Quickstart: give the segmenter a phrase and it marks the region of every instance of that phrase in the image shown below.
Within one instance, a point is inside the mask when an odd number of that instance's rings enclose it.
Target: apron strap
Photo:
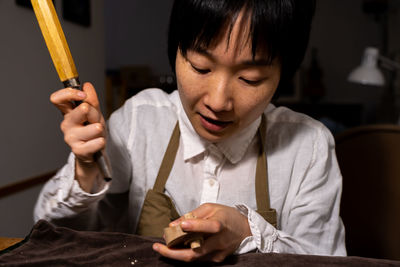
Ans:
[[[163,230],[170,222],[179,218],[180,216],[176,210],[172,201],[164,192],[164,188],[175,159],[179,144],[180,133],[178,123],[177,122],[172,134],[161,164],[153,189],[148,190],[145,198],[143,204],[136,231],[136,234],[144,236],[148,236],[161,238],[163,235]]]
[[[269,196],[268,191],[269,193],[268,183],[267,162],[266,160],[264,147],[265,145],[266,123],[265,117],[263,114],[261,124],[258,131],[260,138],[261,143],[257,162],[256,173],[256,194],[257,208],[260,210],[270,210]]]
[[[267,124],[266,119],[263,113],[261,123],[258,131],[261,143],[257,162],[256,173],[256,180],[255,185],[257,208],[257,212],[266,220],[275,227],[277,227],[277,215],[275,209],[271,209],[270,204],[269,194],[268,179],[268,169],[266,157],[265,152],[265,144]]]
[[[162,193],[164,192],[165,185],[169,176],[171,170],[173,166],[178,148],[179,146],[180,132],[179,127],[179,123],[177,122],[174,129],[172,134],[166,151],[159,170],[153,189],[155,191]]]

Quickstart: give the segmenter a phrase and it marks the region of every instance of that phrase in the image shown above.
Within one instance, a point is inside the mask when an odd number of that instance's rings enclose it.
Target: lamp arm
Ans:
[[[387,69],[392,70],[392,71],[400,69],[400,63],[386,57],[379,55],[379,59],[382,63],[382,67],[386,68]]]

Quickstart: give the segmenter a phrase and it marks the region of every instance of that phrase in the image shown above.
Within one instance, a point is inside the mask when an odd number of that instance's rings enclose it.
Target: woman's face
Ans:
[[[185,58],[178,48],[176,63],[176,72],[178,88],[182,104],[187,115],[196,132],[202,137],[212,142],[218,142],[237,133],[248,126],[260,116],[270,102],[280,80],[280,64],[276,61],[269,65],[264,54],[256,54],[255,58],[252,57],[251,42],[247,39],[248,21],[242,24],[242,16],[239,15],[230,35],[226,32],[216,45],[211,48],[200,51],[188,50]]]

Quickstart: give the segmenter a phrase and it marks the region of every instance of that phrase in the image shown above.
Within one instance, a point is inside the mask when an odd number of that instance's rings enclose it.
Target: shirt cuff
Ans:
[[[263,253],[278,252],[274,250],[273,243],[278,239],[278,230],[269,223],[259,214],[254,210],[250,209],[247,205],[242,204],[240,205],[236,205],[236,207],[241,213],[247,217],[252,235],[244,239],[237,250],[236,249],[235,254],[241,254],[249,252],[255,249]]]
[[[51,207],[50,208],[57,214],[57,210],[64,209],[65,211],[59,213],[64,213],[64,212],[72,214],[79,212],[86,209],[93,203],[99,201],[108,190],[110,183],[106,183],[99,177],[95,186],[95,193],[89,193],[84,191],[80,186],[78,182],[75,178],[75,158],[72,152],[68,159],[68,164],[61,169],[57,175],[56,173],[55,181],[59,180],[58,181],[58,186],[56,186],[57,190],[56,191],[54,200],[49,203]]]

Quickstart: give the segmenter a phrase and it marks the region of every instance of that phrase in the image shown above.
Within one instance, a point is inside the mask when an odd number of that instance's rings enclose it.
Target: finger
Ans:
[[[105,148],[105,138],[101,137],[84,142],[76,143],[72,145],[71,144],[71,149],[74,154],[79,158],[85,160],[92,160],[93,158],[93,154]]]
[[[215,234],[221,232],[223,228],[222,224],[219,221],[211,219],[186,219],[180,223],[182,230],[192,232],[199,232],[204,233]]]
[[[98,113],[89,113],[88,116],[88,120],[90,123],[99,121],[100,122],[104,125],[105,125],[105,121],[100,109],[100,106],[97,94],[95,89],[91,83],[88,82],[84,83],[82,89],[85,93],[87,96],[84,101],[88,103],[98,111]],[[94,115],[93,117],[90,115]]]
[[[83,103],[88,105],[87,118],[87,122],[90,123],[100,123],[104,125],[105,127],[105,122],[103,118],[103,116],[100,110],[93,106],[86,103]]]
[[[197,218],[201,218],[206,219],[210,217],[219,209],[220,209],[221,205],[213,203],[206,203],[201,205],[192,211],[190,212]]]
[[[202,261],[213,262],[219,263],[223,261],[228,255],[222,251],[218,250],[214,250],[207,253],[198,260]]]
[[[225,243],[227,242],[222,239],[220,234],[214,234],[205,239],[203,244],[201,247],[194,249],[197,250],[195,251],[204,255],[212,255],[218,252],[221,252],[227,248]]]
[[[91,83],[87,82],[83,84],[82,88],[83,92],[85,92],[87,96],[85,99],[85,101],[94,107],[99,110],[99,102],[98,97],[96,91],[94,87]]]
[[[93,123],[95,124],[90,124],[86,126],[82,126],[76,127],[73,128],[68,130],[64,135],[67,143],[79,143],[86,142],[99,137],[105,137],[105,133],[104,126],[100,123]]]
[[[189,262],[196,260],[202,257],[203,255],[191,249],[176,249],[168,248],[168,247],[164,245],[159,243],[155,243],[154,245],[153,243],[153,250],[154,250],[163,256],[169,258],[182,261]]]
[[[182,217],[179,218],[169,223],[169,227],[173,227],[178,225],[185,219]]]
[[[50,101],[64,114],[69,113],[75,107],[72,101],[82,101],[87,97],[86,93],[79,90],[74,89],[70,88],[65,88],[53,93],[50,97]]]
[[[196,218],[196,216],[191,212],[185,214],[184,215],[177,219],[173,221],[168,225],[171,227],[173,227],[179,225],[183,220],[188,219]]]
[[[196,218],[207,218],[211,216],[213,209],[213,204],[206,203],[191,211],[190,213]],[[169,224],[170,227],[178,225],[183,221],[186,220],[185,215],[173,221]]]
[[[82,125],[88,122],[91,123],[100,123],[104,125],[104,121],[100,112],[88,103],[81,103],[79,106],[65,115],[63,123],[64,128],[70,128],[75,127],[78,125]]]
[[[209,203],[205,203],[190,212],[193,217],[201,219],[200,218],[206,219],[212,216],[219,207],[221,205]],[[169,224],[169,226],[174,226],[178,225],[182,222],[189,219],[185,219],[185,215],[184,215]]]

